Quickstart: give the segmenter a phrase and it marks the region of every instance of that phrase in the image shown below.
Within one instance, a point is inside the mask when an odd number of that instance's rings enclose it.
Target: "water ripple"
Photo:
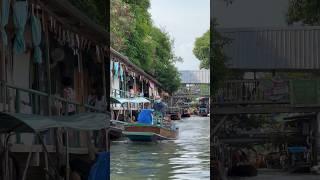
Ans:
[[[120,180],[142,179],[153,180],[195,180],[199,179],[203,180],[210,179],[210,173],[209,168],[210,164],[209,129],[209,118],[197,118],[193,117],[188,119],[185,119],[177,123],[180,130],[179,139],[173,141],[169,141],[156,144],[147,144],[143,143],[139,144],[133,143],[125,143],[121,142],[113,143],[111,147],[111,179]]]

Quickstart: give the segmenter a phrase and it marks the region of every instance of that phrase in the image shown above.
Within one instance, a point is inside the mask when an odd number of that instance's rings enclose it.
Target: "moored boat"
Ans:
[[[190,117],[191,115],[191,114],[188,109],[185,109],[182,114],[181,117]]]
[[[178,134],[178,128],[176,128],[174,124],[170,122],[170,119],[167,119],[157,116],[154,118],[151,117],[152,110],[143,109],[139,115],[137,123],[133,123],[125,125],[123,133],[126,137],[132,141],[141,141],[146,142],[164,140],[173,140],[177,138]]]
[[[173,140],[177,138],[178,132],[177,130],[165,128],[160,126],[153,125],[139,124],[129,124],[125,126],[125,130],[123,133],[124,135],[132,141],[146,141],[144,142],[163,140]]]
[[[168,113],[170,120],[181,120],[181,116],[180,109],[177,107],[170,107]]]

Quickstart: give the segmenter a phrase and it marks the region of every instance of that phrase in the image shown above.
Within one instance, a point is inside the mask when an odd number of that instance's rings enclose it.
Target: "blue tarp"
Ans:
[[[306,151],[306,147],[288,147],[288,151],[292,153],[301,153]]]
[[[139,113],[138,118],[138,123],[148,124],[152,124],[152,114],[153,110],[151,109],[144,109]]]
[[[89,175],[88,180],[110,180],[110,153],[105,152],[101,152],[103,153],[100,153],[96,162],[92,167]]]

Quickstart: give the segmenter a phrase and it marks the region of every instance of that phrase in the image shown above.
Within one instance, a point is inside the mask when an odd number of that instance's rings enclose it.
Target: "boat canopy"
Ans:
[[[125,98],[115,97],[110,97],[110,101],[111,103],[120,104],[128,103],[129,101],[129,100]]]
[[[150,101],[143,97],[137,97],[129,100],[131,101],[129,102],[134,103],[150,103]]]
[[[135,104],[144,103],[149,103],[151,102],[147,99],[143,97],[127,98],[112,97],[110,98],[111,103],[121,104],[128,103],[137,103]]]
[[[106,124],[108,117],[110,120],[110,114],[98,113],[91,112],[85,113],[80,113],[75,115],[69,116],[44,116],[31,114],[13,113],[8,113],[0,112],[0,133],[9,132],[37,132],[45,130],[52,128],[64,127],[69,128],[80,130],[97,130],[104,129],[107,124]]]

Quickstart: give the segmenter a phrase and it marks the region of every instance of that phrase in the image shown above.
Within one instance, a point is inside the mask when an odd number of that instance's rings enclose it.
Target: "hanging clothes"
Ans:
[[[122,66],[123,65],[120,65],[119,69],[120,79],[122,83],[124,81],[124,77],[122,76],[124,76],[124,72]]]
[[[42,63],[42,52],[39,46],[41,42],[41,31],[42,33],[41,27],[41,23],[39,19],[34,15],[31,15],[31,24],[32,38],[32,42],[34,47],[33,58],[34,62],[40,64]]]
[[[2,40],[5,46],[7,46],[8,43],[7,36],[5,29],[5,27],[8,23],[9,15],[10,5],[9,0],[2,0],[1,17],[1,24],[0,29],[1,27],[1,32]]]
[[[15,1],[13,7],[13,20],[16,31],[16,35],[14,41],[14,53],[15,53],[19,54],[24,52],[25,50],[24,32],[27,19],[28,15],[28,5],[26,1]]]
[[[111,76],[112,78],[113,76],[113,72],[114,74],[113,69],[113,61],[111,61],[110,64],[110,70],[111,74],[110,72]]]
[[[119,66],[119,62],[114,62],[114,78],[118,77]]]

